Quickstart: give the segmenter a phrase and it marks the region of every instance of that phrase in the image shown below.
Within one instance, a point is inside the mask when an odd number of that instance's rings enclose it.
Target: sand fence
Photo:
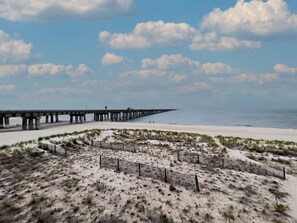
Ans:
[[[52,143],[48,141],[43,141],[38,143],[39,148],[49,151],[49,152],[54,154],[63,156],[67,157],[68,153],[67,150],[60,146]]]
[[[284,167],[282,170],[280,170],[264,165],[255,163],[237,159],[233,159],[226,157],[214,156],[184,151],[178,151],[177,154],[177,159],[182,162],[194,163],[197,164],[214,167],[235,170],[245,172],[253,173],[259,175],[267,176],[271,176],[283,179],[286,179],[286,172]]]
[[[182,186],[188,189],[195,190],[199,192],[200,190],[198,179],[198,176],[195,174],[190,174],[182,173],[165,168],[158,167],[146,164],[127,161],[128,160],[113,158],[109,157],[100,155],[99,158],[100,167],[103,168],[113,169],[119,172],[123,172],[129,174],[137,175],[140,177],[147,177],[162,181],[166,183],[174,184]]]
[[[182,186],[188,189],[194,190],[199,192],[200,188],[197,174],[191,174],[183,173],[171,170],[171,169],[159,167],[142,163],[133,162],[122,159],[99,155],[98,162],[101,168],[105,168],[112,169],[118,172],[123,172],[127,174],[132,174],[141,177],[148,177],[168,183]],[[277,178],[285,179],[285,168],[283,171],[272,168],[268,166],[253,163],[241,160],[229,159],[231,158],[207,155],[185,151],[177,151],[177,161],[192,163],[208,167],[222,168],[253,173],[259,175],[279,177]],[[108,143],[100,141],[92,141],[90,145],[102,149],[109,149],[118,151],[139,152],[135,146],[128,146],[121,143]],[[67,150],[60,146],[47,141],[39,142],[39,147],[57,155],[67,156]]]
[[[227,158],[229,157],[221,157],[213,155],[207,155],[199,153],[195,153],[182,150],[176,152],[177,154],[177,160],[181,162],[185,162],[192,163],[214,168],[221,168],[228,169],[245,172],[253,173],[259,175],[276,177],[282,179],[286,179],[286,171],[284,167],[280,170],[270,167],[266,165],[262,165],[242,160]],[[134,145],[126,145],[122,143],[110,143],[99,141],[92,141],[91,144],[92,146],[97,147],[104,149],[109,149],[117,151],[138,152],[139,149]]]

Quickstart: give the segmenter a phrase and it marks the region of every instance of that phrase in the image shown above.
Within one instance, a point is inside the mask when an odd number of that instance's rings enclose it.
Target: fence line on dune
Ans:
[[[133,162],[122,159],[107,157],[108,156],[99,155],[99,162],[101,168],[106,168],[115,170],[118,172],[123,172],[129,174],[137,175],[141,177],[147,177],[162,181],[166,183],[170,183],[172,185],[176,184],[184,187],[188,189],[194,190],[199,192],[200,188],[197,174],[188,174],[179,172],[166,168],[159,167],[146,164]]]
[[[233,159],[226,157],[213,156],[196,153],[193,153],[185,151],[179,151],[177,154],[179,162],[180,161],[204,165],[220,168],[235,170],[243,172],[247,172],[265,176],[271,176],[283,179],[286,179],[286,174],[285,169],[284,167],[282,171],[268,166],[255,163],[237,159]]]
[[[44,141],[38,143],[39,148],[46,150],[54,154],[62,156],[67,157],[68,154],[66,149],[58,145],[54,144],[50,142]]]
[[[286,170],[284,166],[282,170],[280,170],[268,166],[242,160],[237,159],[233,159],[226,157],[221,157],[213,155],[206,155],[204,154],[185,151],[177,151],[177,160],[181,162],[185,162],[197,164],[211,167],[228,169],[233,170],[244,172],[252,173],[257,175],[270,176],[276,177],[282,179],[286,179]],[[109,149],[117,151],[138,152],[139,150],[135,145],[131,146],[132,145],[126,145],[122,143],[110,143],[99,141],[92,141],[91,144],[92,146],[97,147],[97,146],[103,149]]]

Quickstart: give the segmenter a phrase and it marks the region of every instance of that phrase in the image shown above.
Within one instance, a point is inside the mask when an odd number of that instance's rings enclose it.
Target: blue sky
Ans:
[[[185,1],[175,0],[151,1],[129,0],[58,0],[0,0],[0,109],[43,108],[85,108],[86,104],[90,108],[101,108],[106,105],[111,108],[136,107],[205,108],[297,108],[297,2],[293,0],[214,1],[190,0]]]

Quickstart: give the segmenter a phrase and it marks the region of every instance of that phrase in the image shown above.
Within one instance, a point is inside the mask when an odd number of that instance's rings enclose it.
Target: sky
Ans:
[[[100,108],[107,106],[111,108],[209,108],[259,108],[264,109],[297,108],[297,0],[226,0],[222,1],[212,0],[148,0],[0,0],[0,109],[71,109]]]

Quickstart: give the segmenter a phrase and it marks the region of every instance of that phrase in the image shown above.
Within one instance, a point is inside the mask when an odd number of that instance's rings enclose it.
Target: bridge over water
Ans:
[[[138,118],[145,116],[152,115],[164,112],[168,112],[176,109],[131,109],[107,109],[73,110],[0,110],[0,128],[4,128],[9,127],[10,123],[9,120],[11,117],[18,117],[22,118],[22,129],[25,130],[40,130],[40,121],[41,117],[45,117],[45,122],[50,123],[59,122],[59,115],[69,115],[70,123],[77,123],[86,122],[86,114],[94,114],[94,121],[116,121],[114,122],[126,121]]]

